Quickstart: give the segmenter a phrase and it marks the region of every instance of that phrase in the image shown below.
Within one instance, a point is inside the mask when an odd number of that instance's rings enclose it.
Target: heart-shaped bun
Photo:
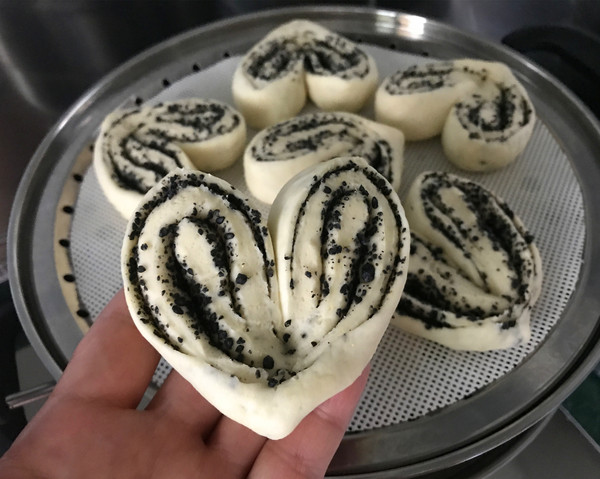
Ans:
[[[377,88],[378,72],[374,59],[350,40],[315,23],[305,20],[293,20],[273,30],[247,52],[241,61],[233,76],[232,91],[235,103],[251,127],[261,129],[292,117],[299,113],[305,104],[308,96],[321,109],[329,111],[339,110],[357,112]]]
[[[139,330],[164,358],[221,412],[258,433],[274,439],[286,436],[315,407],[350,384],[358,377],[372,357],[399,300],[406,279],[409,233],[401,204],[392,186],[378,173],[360,158],[341,158],[322,163],[299,174],[286,185],[273,204],[267,226],[260,213],[227,182],[204,173],[178,170],[167,176],[148,193],[128,224],[122,252],[123,277],[129,310]]]
[[[406,213],[411,229],[411,250],[408,280],[393,323],[410,332],[458,350],[488,350],[509,348],[528,341],[530,336],[529,320],[531,309],[539,297],[542,281],[542,268],[540,255],[531,235],[505,202],[476,183],[452,174],[441,172],[427,172],[419,176],[412,185],[406,199]]]
[[[395,73],[385,79],[377,91],[375,98],[376,120],[402,129],[408,141],[426,139],[440,134],[445,155],[453,163],[464,170],[477,171],[491,171],[505,166],[513,161],[523,151],[531,136],[535,122],[535,111],[526,91],[507,66],[501,63],[469,59],[461,59],[413,66]]]
[[[258,133],[244,150],[244,174],[247,186],[254,196],[265,203],[271,203],[285,183],[302,170],[318,163],[342,156],[359,156],[365,160],[388,180],[397,191],[400,186],[403,165],[404,139],[402,132],[395,128],[368,120],[355,114],[340,112],[315,112],[297,116],[267,128]]]
[[[94,168],[103,191],[110,202],[127,220],[145,193],[170,171],[179,168],[197,169],[210,172],[226,168],[241,156],[246,142],[246,129],[244,117],[230,106],[220,101],[190,98],[148,106],[114,111],[105,118],[94,147]]]

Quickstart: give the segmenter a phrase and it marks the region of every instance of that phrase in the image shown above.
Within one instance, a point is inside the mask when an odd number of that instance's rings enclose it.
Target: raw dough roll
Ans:
[[[360,156],[386,178],[396,190],[399,188],[403,163],[404,139],[402,132],[395,128],[374,122],[353,114],[340,112],[317,112],[302,115],[272,126],[258,133],[246,148],[244,155],[244,174],[247,185],[251,193],[260,200],[270,204],[285,183],[297,173],[312,165],[340,156]]]
[[[411,228],[411,249],[408,280],[393,321],[400,328],[455,349],[480,351],[513,347],[528,341],[530,336],[530,312],[541,291],[542,273],[541,258],[532,237],[519,219],[503,201],[476,183],[447,173],[427,172],[417,178],[409,191],[406,202],[406,215]]]
[[[451,162],[460,168],[471,171],[492,171],[503,167],[514,161],[525,148],[531,137],[535,122],[535,111],[527,93],[508,68],[502,64],[494,63],[481,69],[489,74],[478,88],[464,97],[452,107],[444,125],[441,138],[444,153]]]
[[[409,239],[406,220],[396,193],[382,176],[360,159],[342,158],[318,165],[293,178],[272,206],[268,229],[260,214],[227,182],[204,173],[178,170],[168,175],[147,194],[128,225],[122,251],[123,278],[129,311],[142,334],[183,377],[224,414],[259,433],[273,439],[284,437],[315,407],[353,382],[371,359],[400,298],[405,281]]]
[[[245,116],[249,125],[257,129],[261,129],[292,117],[299,113],[306,101],[307,95],[320,109],[329,110],[358,111],[375,90],[378,80],[378,72],[374,59],[351,41],[315,23],[304,20],[295,20],[282,25],[269,33],[244,56],[234,74],[232,88],[235,104]]]
[[[423,140],[440,134],[445,154],[451,162],[462,169],[474,171],[491,171],[505,166],[514,160],[523,151],[531,136],[535,121],[534,108],[525,90],[505,64],[467,59],[412,66],[387,77],[377,91],[375,98],[375,114],[378,121],[398,127],[404,132],[407,140]]]
[[[452,61],[445,61],[419,65],[415,65],[403,70],[399,70],[385,79],[376,92],[375,101],[375,116],[377,121],[394,126],[402,130],[408,141],[424,140],[440,134],[452,106],[464,95],[476,87],[475,78],[477,71],[470,75]]]
[[[195,168],[205,171],[214,171],[228,167],[241,156],[246,140],[246,129],[244,117],[227,104],[215,100],[185,99],[152,106],[115,111],[104,119],[94,150],[94,168],[103,191],[111,203],[125,218],[129,217],[145,193],[169,172],[176,168]]]

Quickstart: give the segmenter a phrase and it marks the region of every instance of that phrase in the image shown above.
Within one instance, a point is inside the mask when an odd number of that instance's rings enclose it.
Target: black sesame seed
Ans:
[[[272,357],[268,355],[263,358],[263,368],[268,370],[273,368],[274,366],[274,361]]]
[[[375,276],[375,269],[372,263],[366,263],[362,266],[360,276],[361,277],[361,281],[366,283],[369,282],[373,281]]]

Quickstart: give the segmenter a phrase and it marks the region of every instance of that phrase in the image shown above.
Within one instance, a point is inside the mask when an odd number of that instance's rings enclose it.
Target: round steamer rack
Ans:
[[[9,270],[14,301],[29,340],[53,376],[59,379],[74,349],[104,305],[120,286],[120,245],[126,223],[103,197],[91,167],[93,143],[103,118],[116,108],[191,96],[220,99],[231,104],[230,78],[240,56],[272,29],[294,18],[310,19],[357,42],[375,56],[382,78],[411,63],[469,57],[505,62],[525,86],[535,106],[538,119],[532,140],[520,158],[506,169],[485,175],[467,174],[454,169],[444,160],[439,139],[407,144],[401,198],[411,180],[423,169],[445,169],[473,179],[505,199],[534,235],[542,255],[544,274],[543,292],[532,313],[532,341],[511,350],[482,353],[452,351],[390,327],[374,359],[369,382],[351,424],[328,470],[330,476],[359,477],[450,477],[455,471],[468,478],[475,460],[479,471],[522,449],[545,424],[546,419],[600,361],[600,227],[598,206],[600,202],[600,127],[585,107],[565,88],[545,72],[512,51],[427,19],[390,11],[334,7],[271,10],[215,23],[184,33],[143,52],[101,80],[65,113],[36,151],[17,193],[9,231]],[[243,189],[243,172],[239,163],[221,175]],[[170,371],[167,364],[160,364],[153,381],[156,388]],[[372,118],[372,104],[360,113]]]

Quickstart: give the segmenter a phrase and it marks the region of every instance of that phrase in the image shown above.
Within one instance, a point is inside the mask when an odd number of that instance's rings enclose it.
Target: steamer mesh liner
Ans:
[[[500,171],[487,174],[469,174],[454,168],[444,157],[439,138],[406,145],[401,199],[415,177],[424,170],[442,170],[452,172],[476,181],[506,200],[534,236],[542,258],[544,278],[542,293],[532,313],[531,321],[532,335],[528,344],[508,350],[488,352],[458,352],[406,333],[390,326],[373,360],[369,382],[348,431],[362,431],[413,420],[470,396],[512,370],[533,353],[559,319],[574,289],[579,276],[585,235],[583,200],[577,179],[565,155],[541,119],[538,119],[531,141],[518,160]],[[93,320],[121,286],[120,253],[126,222],[106,200],[93,170],[89,168],[83,180],[73,217],[71,236],[71,259],[81,301]],[[233,105],[229,82],[223,82],[223,78],[231,78],[240,57],[232,57],[172,84],[152,100],[157,101],[195,96],[221,100]],[[432,60],[367,45],[362,46],[375,57],[382,79],[401,67]],[[241,161],[219,174],[246,194]],[[162,360],[154,376],[154,383],[161,385],[171,368]],[[372,105],[361,112],[372,119]],[[248,141],[255,132],[249,131]]]

